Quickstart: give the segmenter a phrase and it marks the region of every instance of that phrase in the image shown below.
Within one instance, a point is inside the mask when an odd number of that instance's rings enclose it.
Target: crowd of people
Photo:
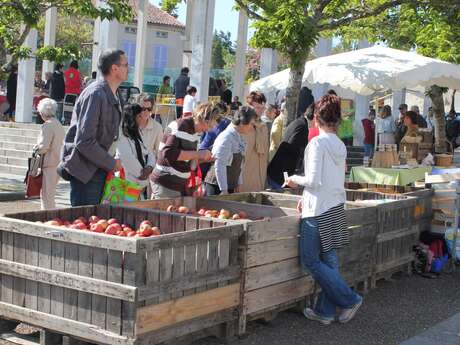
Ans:
[[[300,253],[302,268],[309,270],[323,290],[315,305],[304,310],[305,317],[328,325],[336,319],[342,323],[350,321],[362,304],[362,297],[348,287],[339,272],[336,250],[349,242],[344,210],[345,196],[344,186],[346,147],[337,134],[341,118],[341,102],[339,97],[331,90],[316,102],[312,100],[296,120],[287,125],[287,106],[268,105],[263,93],[256,91],[248,93],[245,105],[240,105],[233,111],[227,102],[212,103],[203,102],[185,109],[188,95],[193,98],[197,88],[185,84],[186,71],[176,80],[174,90],[181,84],[184,100],[184,111],[164,129],[153,117],[154,98],[145,94],[124,105],[117,88],[128,78],[128,60],[122,50],[107,50],[100,55],[98,67],[103,78],[92,83],[82,91],[75,104],[70,127],[65,135],[62,125],[55,119],[57,104],[55,100],[47,98],[39,102],[38,109],[44,121],[37,149],[48,158],[44,167],[43,208],[54,208],[54,192],[59,175],[70,182],[70,199],[72,206],[95,205],[100,203],[107,174],[124,170],[126,179],[136,183],[143,189],[142,198],[157,198],[199,195],[199,190],[209,195],[262,190],[268,187],[277,188],[284,186],[305,188],[298,206],[302,219],[300,233]],[[201,177],[203,184],[196,184],[195,174]]]

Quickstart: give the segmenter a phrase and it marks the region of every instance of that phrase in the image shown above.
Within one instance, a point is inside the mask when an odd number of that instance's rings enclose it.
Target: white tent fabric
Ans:
[[[389,89],[396,90],[414,87],[428,87],[435,84],[453,89],[460,89],[460,65],[452,64],[439,60],[425,57],[415,53],[379,46],[372,47],[315,59],[306,63],[302,83],[310,85],[318,83],[322,84],[327,83],[331,85],[344,88],[362,95],[370,95],[377,91],[381,91]],[[250,86],[250,90],[256,90],[267,92],[287,89],[289,77],[289,68],[254,82]]]

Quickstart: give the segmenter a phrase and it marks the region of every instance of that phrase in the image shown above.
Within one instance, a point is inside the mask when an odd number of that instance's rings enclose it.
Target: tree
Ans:
[[[386,14],[382,14],[366,21],[358,21],[341,30],[341,34],[346,37],[364,36],[373,41],[383,41],[390,47],[402,49],[416,49],[419,54],[453,63],[460,64],[460,42],[458,38],[460,34],[458,23],[460,19],[460,1],[446,1],[444,5],[436,1],[430,1],[423,5],[406,4],[393,9]],[[446,152],[447,148],[446,144],[445,117],[445,109],[443,95],[448,89],[433,85],[427,90],[427,95],[431,98],[434,115],[436,120],[435,133],[435,151],[441,153]]]
[[[224,55],[224,47],[222,41],[216,31],[214,34],[212,46],[211,63],[211,67],[215,69],[223,69],[225,64]]]
[[[13,60],[30,56],[31,50],[23,46],[25,39],[32,28],[36,28],[40,20],[48,9],[55,6],[63,15],[85,18],[98,18],[111,20],[116,19],[122,22],[129,22],[132,18],[132,9],[128,1],[124,0],[106,0],[107,6],[102,7],[98,7],[90,0],[0,0],[0,47],[4,48],[8,54],[12,55]],[[63,60],[72,56],[76,51],[70,47],[39,47],[34,54],[36,57],[52,61]]]
[[[162,10],[177,18],[178,14],[177,13],[177,5],[182,1],[180,0],[163,0],[160,2],[160,6]]]
[[[362,23],[373,18],[388,16],[396,9],[405,4],[409,4],[418,12],[420,8],[431,10],[443,7],[446,13],[458,6],[458,0],[308,0],[286,0],[282,1],[270,0],[235,0],[239,6],[247,12],[248,16],[254,20],[255,33],[252,39],[253,44],[260,48],[274,48],[290,58],[290,68],[289,83],[286,92],[286,105],[288,112],[289,122],[295,118],[299,91],[301,87],[302,78],[304,71],[304,66],[319,37],[329,37],[341,29],[358,22]],[[357,38],[363,36],[362,32]]]
[[[212,51],[211,64],[212,68],[217,69],[224,69],[233,67],[235,60],[235,51],[234,44],[231,40],[231,33],[229,32],[226,33],[222,31],[215,31],[213,39]]]

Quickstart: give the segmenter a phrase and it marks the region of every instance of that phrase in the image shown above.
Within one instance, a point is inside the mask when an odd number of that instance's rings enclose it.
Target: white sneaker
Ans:
[[[350,308],[344,309],[342,311],[339,316],[338,321],[341,323],[346,323],[353,319],[353,318],[358,310],[362,304],[363,303],[363,299],[361,299],[360,302],[359,302]]]
[[[334,318],[332,317],[326,317],[319,315],[313,310],[309,308],[305,308],[303,311],[303,313],[306,318],[310,320],[317,321],[324,325],[328,325],[331,324],[334,320]]]

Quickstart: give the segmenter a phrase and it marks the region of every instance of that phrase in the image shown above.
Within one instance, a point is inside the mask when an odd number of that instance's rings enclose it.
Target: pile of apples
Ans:
[[[124,224],[120,224],[117,219],[113,218],[106,220],[93,215],[87,219],[84,217],[79,217],[72,222],[57,218],[46,222],[37,221],[36,223],[41,223],[47,225],[55,226],[77,230],[80,230],[119,236],[124,237],[146,237],[157,236],[161,234],[160,229],[152,225],[152,223],[148,220],[141,221],[139,228],[135,231],[131,226]]]
[[[241,211],[232,215],[231,211],[224,209],[219,210],[221,211],[213,210],[209,210],[205,208],[200,208],[196,213],[192,213],[193,214],[205,217],[213,218],[226,219],[238,220],[243,219],[247,219],[248,217],[247,212]],[[190,212],[189,208],[185,206],[178,206],[170,205],[166,208],[168,212],[175,212],[188,214],[192,212]]]

